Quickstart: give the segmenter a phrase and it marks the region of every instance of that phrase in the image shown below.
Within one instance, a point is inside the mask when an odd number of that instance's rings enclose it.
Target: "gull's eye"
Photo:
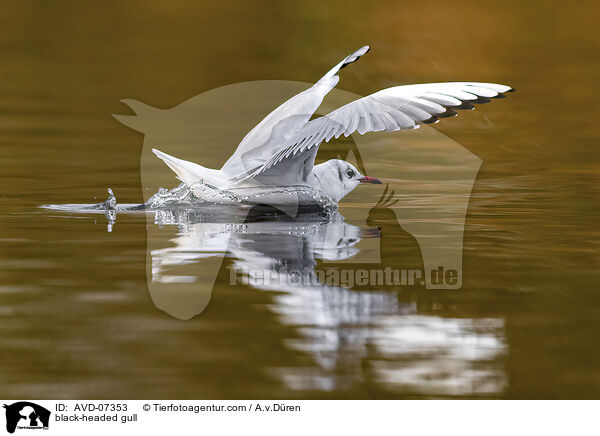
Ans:
[[[355,174],[355,173],[352,169],[348,169],[345,173],[349,178],[353,178]]]

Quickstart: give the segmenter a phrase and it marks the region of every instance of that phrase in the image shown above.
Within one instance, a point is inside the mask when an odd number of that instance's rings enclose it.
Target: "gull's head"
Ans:
[[[346,195],[356,188],[359,184],[364,183],[381,184],[379,180],[373,177],[363,176],[351,163],[341,160],[333,159],[315,166],[313,170],[313,174],[316,180],[318,189],[319,189],[337,203]]]

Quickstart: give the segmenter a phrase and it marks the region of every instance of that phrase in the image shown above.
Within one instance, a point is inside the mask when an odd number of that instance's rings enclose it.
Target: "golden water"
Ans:
[[[598,169],[600,127],[596,119],[600,62],[596,4],[504,2],[489,7],[478,2],[442,3],[364,2],[263,4],[165,2],[161,5],[142,2],[96,6],[73,1],[56,3],[32,1],[6,4],[0,17],[0,184],[0,398],[372,398],[488,397],[497,398],[597,398],[600,393],[597,336],[600,316],[598,286]],[[458,291],[369,291],[374,317],[360,318],[361,291],[337,291],[333,312],[312,295],[265,291],[249,286],[229,286],[224,260],[207,309],[199,316],[183,322],[155,308],[146,286],[146,221],[143,215],[120,215],[111,234],[102,215],[66,214],[38,208],[43,204],[102,202],[110,185],[121,203],[143,202],[140,180],[141,135],[116,122],[109,114],[128,111],[118,100],[132,97],[160,108],[170,108],[204,91],[232,83],[266,79],[314,81],[343,56],[367,42],[373,50],[359,62],[342,71],[341,88],[364,95],[395,84],[463,80],[508,83],[518,92],[434,126],[483,160],[469,205],[465,235],[463,288]],[[353,203],[341,209],[346,216],[368,215]],[[204,154],[222,153],[206,145]],[[330,325],[319,315],[333,317]]]

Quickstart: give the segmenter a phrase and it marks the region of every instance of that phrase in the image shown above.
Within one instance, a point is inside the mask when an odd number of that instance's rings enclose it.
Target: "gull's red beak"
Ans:
[[[366,176],[361,177],[359,180],[360,183],[377,184],[382,184],[382,183],[379,179],[372,177]]]

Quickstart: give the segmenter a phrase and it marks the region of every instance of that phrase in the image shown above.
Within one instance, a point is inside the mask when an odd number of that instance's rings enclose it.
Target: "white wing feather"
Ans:
[[[302,174],[298,174],[299,179],[305,178],[312,168],[317,147],[324,141],[329,141],[332,137],[348,136],[356,131],[360,134],[381,131],[393,131],[418,128],[420,124],[437,122],[438,118],[457,115],[452,109],[473,109],[472,103],[488,102],[490,98],[499,98],[504,93],[513,90],[509,86],[490,83],[466,82],[450,82],[399,86],[385,89],[350,103],[324,116],[308,122],[285,141],[281,142],[269,160],[252,168],[245,167],[245,174],[238,174],[240,180],[256,177],[287,160],[302,155],[302,159],[306,159],[306,152],[313,149],[310,169],[303,167]],[[285,128],[285,122],[278,127]]]
[[[234,153],[223,166],[220,170],[228,177],[248,176],[247,170],[255,168],[267,162],[281,145],[285,141],[296,131],[305,125],[320,105],[328,92],[335,87],[340,77],[336,75],[340,69],[356,61],[370,49],[365,45],[345,58],[320,79],[315,85],[291,98],[275,109],[247,134],[242,140]]]

